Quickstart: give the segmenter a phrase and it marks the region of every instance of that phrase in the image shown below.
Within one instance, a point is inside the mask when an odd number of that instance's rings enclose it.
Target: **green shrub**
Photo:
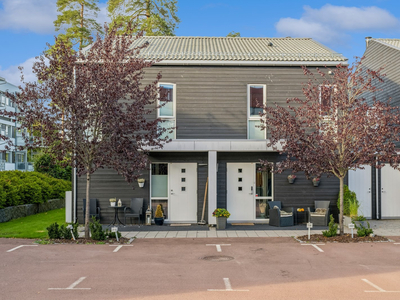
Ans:
[[[368,236],[373,233],[373,231],[370,227],[370,225],[368,221],[367,223],[367,227],[364,227],[362,223],[359,223],[360,226],[357,226],[357,224],[355,224],[355,228],[357,229],[357,236],[359,237],[363,237]]]
[[[103,231],[102,226],[98,220],[93,216],[90,223],[89,222],[89,226],[91,234],[91,238],[94,240],[105,240],[106,238],[106,233]]]
[[[72,168],[70,166],[64,167],[57,163],[55,163],[51,156],[51,155],[44,153],[39,155],[35,158],[34,166],[34,170],[39,173],[48,174],[48,175],[58,179],[61,179],[69,181],[71,180],[71,172]]]
[[[359,207],[359,203],[356,197],[356,196],[355,192],[349,190],[348,186],[346,185],[344,185],[344,189],[343,202],[344,205],[343,210],[344,215],[346,215],[350,216],[350,203],[348,202],[352,202],[354,207],[354,205],[358,205],[357,208]],[[339,194],[337,202],[337,206],[340,212],[340,194]]]
[[[116,238],[116,233],[114,232],[109,231],[109,229],[106,229],[105,233],[108,238]],[[118,238],[121,238],[122,234],[120,232],[116,232],[118,233]]]
[[[46,228],[48,232],[48,235],[50,239],[58,239],[62,237],[61,232],[58,224],[56,222],[50,225],[50,226]]]
[[[71,182],[51,177],[48,175],[35,172],[7,171],[2,171],[0,174],[0,209],[10,206],[15,206],[25,204],[48,202],[46,201],[50,199],[57,199],[65,197],[65,191],[71,190]]]
[[[337,235],[338,225],[339,224],[335,224],[334,219],[332,213],[330,216],[329,229],[326,231],[322,231],[322,234],[326,237],[333,237]]]

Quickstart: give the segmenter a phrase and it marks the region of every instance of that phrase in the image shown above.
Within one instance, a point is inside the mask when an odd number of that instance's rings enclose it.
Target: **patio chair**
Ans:
[[[90,199],[89,208],[89,217],[92,218],[93,216],[97,219],[100,220],[100,216],[101,210],[98,203],[98,199]],[[83,219],[85,219],[86,211],[86,199],[83,199]]]
[[[326,226],[328,225],[329,215],[329,209],[330,201],[315,201],[315,208],[308,208],[308,210],[309,222],[313,223],[314,226]]]
[[[272,226],[282,227],[289,226],[294,226],[294,218],[293,207],[286,208],[282,208],[282,204],[281,201],[270,201],[269,203],[268,201],[269,209],[269,225]]]
[[[124,208],[124,223],[127,224],[126,222],[126,218],[138,218],[138,222],[140,227],[141,220],[143,213],[143,203],[144,199],[142,198],[131,198],[130,202],[130,206]]]

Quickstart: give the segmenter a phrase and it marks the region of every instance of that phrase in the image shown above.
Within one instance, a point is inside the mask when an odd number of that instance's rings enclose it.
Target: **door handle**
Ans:
[[[173,195],[174,194],[172,188],[170,194]]]
[[[250,195],[253,195],[253,186],[251,186],[251,191]]]

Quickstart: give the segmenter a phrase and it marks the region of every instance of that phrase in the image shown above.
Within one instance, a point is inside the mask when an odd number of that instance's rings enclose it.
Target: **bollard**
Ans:
[[[313,227],[313,223],[309,223],[311,222],[307,223],[308,233],[308,239],[310,239],[311,228]]]
[[[66,228],[70,230],[74,241],[75,240],[76,240],[74,235],[73,232],[73,226],[72,225],[68,225]]]
[[[354,235],[353,237],[353,232],[355,225],[356,224],[350,224],[349,223],[348,228],[351,229],[351,236],[353,239]]]
[[[111,229],[111,232],[115,232],[117,241],[119,242],[118,231],[118,227],[117,226],[113,226]]]

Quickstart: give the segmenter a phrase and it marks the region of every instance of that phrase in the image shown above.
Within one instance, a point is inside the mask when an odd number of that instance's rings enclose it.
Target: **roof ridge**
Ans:
[[[180,38],[184,38],[213,39],[279,39],[306,40],[312,40],[312,38],[308,37],[259,37],[220,37],[202,36],[143,36],[139,38],[145,38],[158,39],[167,38],[173,39]]]

